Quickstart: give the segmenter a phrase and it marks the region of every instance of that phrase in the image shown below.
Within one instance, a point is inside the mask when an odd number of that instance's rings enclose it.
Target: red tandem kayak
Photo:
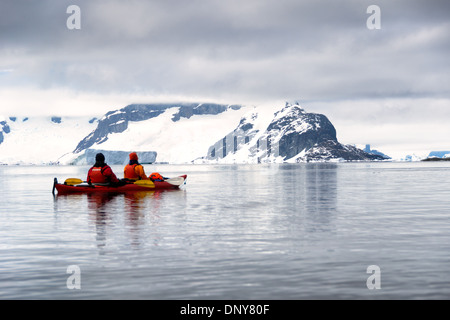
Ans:
[[[66,179],[64,183],[58,183],[57,178],[54,178],[53,188],[52,192],[55,193],[55,188],[58,192],[58,194],[81,193],[127,193],[158,190],[177,189],[186,182],[187,175],[183,175],[178,177],[167,179],[163,181],[139,180],[133,183],[128,183],[117,187],[113,186],[96,184],[89,184],[79,179],[72,178]]]

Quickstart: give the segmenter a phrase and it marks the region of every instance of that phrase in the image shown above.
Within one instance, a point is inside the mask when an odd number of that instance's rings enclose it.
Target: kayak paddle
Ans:
[[[83,180],[76,178],[67,178],[64,183],[67,185],[74,186],[72,185],[77,185],[83,183]]]
[[[164,181],[169,183],[173,185],[179,186],[186,180],[182,177],[173,177],[175,178],[171,178],[164,180]]]
[[[154,185],[153,181],[149,180],[138,180],[133,183],[140,186],[142,186],[150,188],[155,188],[155,183]]]

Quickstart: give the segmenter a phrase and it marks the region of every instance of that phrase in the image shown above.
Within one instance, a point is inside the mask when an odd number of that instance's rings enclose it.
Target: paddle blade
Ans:
[[[140,186],[142,186],[150,188],[155,188],[155,184],[150,180],[138,180],[133,183]]]
[[[167,182],[173,185],[178,186],[182,185],[184,183],[185,179],[186,178],[179,176],[181,177],[176,177],[164,180],[166,181],[164,182]]]
[[[77,185],[83,183],[83,180],[76,178],[69,178],[65,180],[64,184],[74,186],[72,185]]]

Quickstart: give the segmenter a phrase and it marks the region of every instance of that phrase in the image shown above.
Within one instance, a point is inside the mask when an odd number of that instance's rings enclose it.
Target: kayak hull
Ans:
[[[60,194],[83,193],[130,193],[160,190],[168,190],[179,189],[185,182],[187,175],[183,175],[177,178],[183,178],[181,179],[177,179],[177,183],[175,184],[165,181],[155,181],[153,185],[149,186],[138,184],[131,183],[120,186],[115,187],[111,186],[97,185],[89,185],[85,183],[77,185],[69,185],[62,183],[58,183],[56,177],[54,181],[53,192],[54,194],[55,190]]]

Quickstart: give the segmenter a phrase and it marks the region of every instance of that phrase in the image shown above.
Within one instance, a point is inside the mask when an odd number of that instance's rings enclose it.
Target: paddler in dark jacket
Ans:
[[[87,178],[87,182],[90,184],[105,184],[118,185],[119,181],[116,176],[113,172],[111,168],[105,162],[105,158],[102,153],[98,153],[95,159],[96,161],[93,167],[91,167],[88,173]]]

